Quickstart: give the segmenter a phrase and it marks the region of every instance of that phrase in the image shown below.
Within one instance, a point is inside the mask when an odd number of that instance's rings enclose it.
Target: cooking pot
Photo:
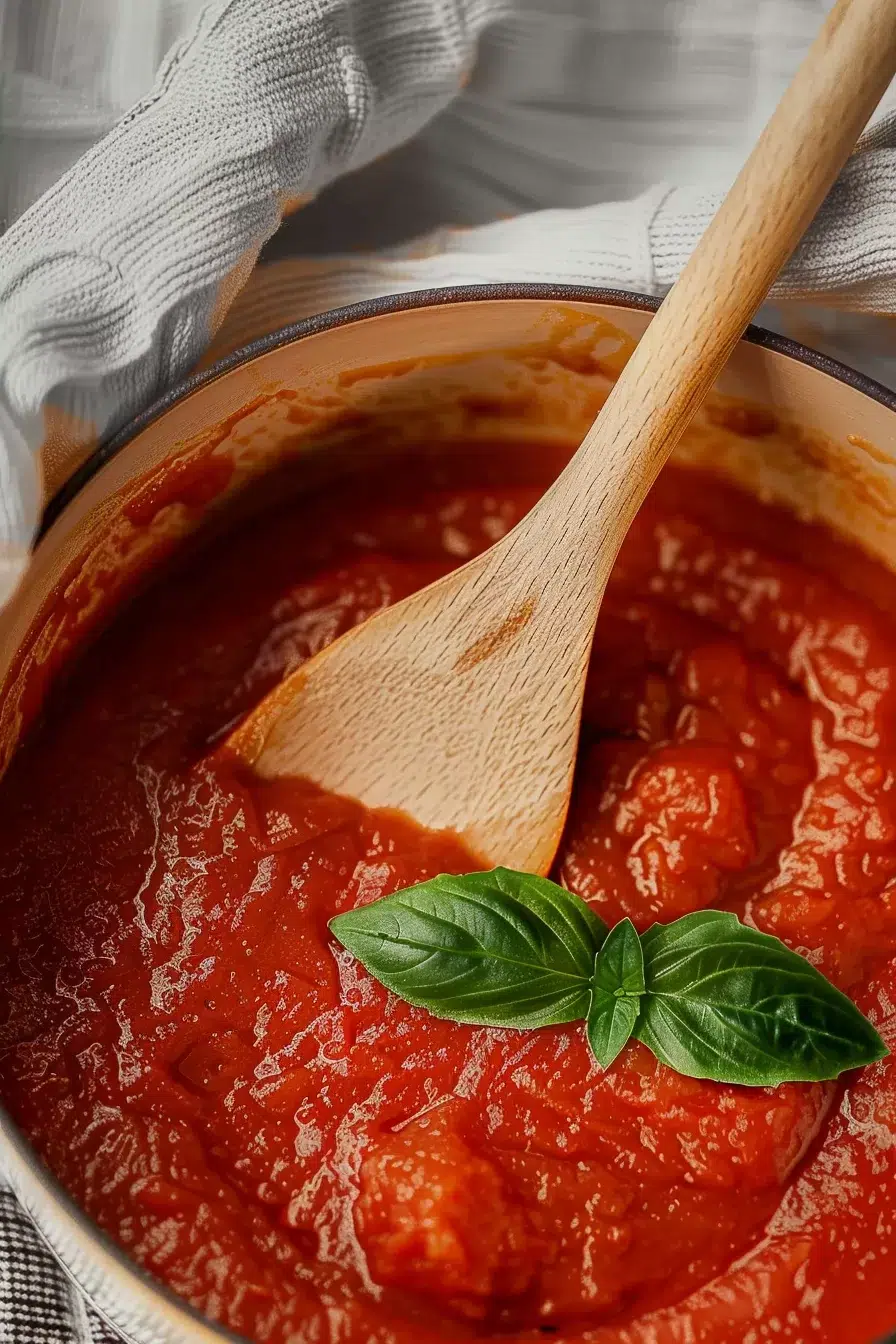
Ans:
[[[0,771],[6,764],[66,660],[94,633],[113,603],[122,600],[197,531],[223,526],[237,512],[260,507],[289,480],[300,485],[349,471],[368,454],[407,451],[417,444],[507,444],[508,459],[552,442],[562,448],[578,442],[657,305],[654,299],[620,292],[545,285],[504,285],[432,291],[377,300],[328,313],[269,336],[179,386],[91,455],[49,502],[30,571],[0,620]],[[851,370],[784,338],[751,327],[676,454],[678,461],[717,472],[758,496],[832,527],[896,571],[896,395]],[[0,1155],[8,1180],[67,1273],[123,1336],[136,1344],[211,1344],[234,1336],[208,1322],[136,1266],[73,1204],[8,1116],[0,1109]]]

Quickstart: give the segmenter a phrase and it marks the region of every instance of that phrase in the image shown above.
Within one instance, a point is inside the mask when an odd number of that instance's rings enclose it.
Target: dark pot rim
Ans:
[[[662,300],[658,297],[629,291],[576,285],[521,282],[435,288],[373,298],[301,320],[247,344],[201,372],[191,374],[118,429],[108,435],[68,479],[45,506],[38,534],[38,541],[91,478],[126,445],[183,398],[255,358],[309,336],[374,317],[428,307],[465,303],[528,299],[564,302],[589,302],[655,313]],[[800,362],[859,391],[896,412],[896,391],[828,356],[791,339],[755,325],[747,326],[742,339]]]
[[[144,430],[185,397],[257,357],[307,337],[345,325],[388,314],[450,304],[528,299],[563,302],[587,302],[654,313],[662,301],[657,297],[629,291],[577,285],[520,282],[435,288],[379,297],[330,310],[289,325],[245,345],[205,370],[188,376],[103,440],[45,506],[38,537],[42,537],[95,474]],[[127,1278],[148,1287],[176,1313],[234,1344],[245,1344],[241,1337],[199,1312],[134,1261],[84,1212],[44,1163],[4,1108],[0,1105],[0,1127],[24,1166],[92,1241],[98,1242]],[[743,340],[811,367],[860,392],[896,412],[896,393],[873,379],[824,354],[791,339],[752,324],[744,331]],[[47,1245],[76,1286],[81,1286],[54,1246]],[[878,1343],[896,1344],[896,1332]]]

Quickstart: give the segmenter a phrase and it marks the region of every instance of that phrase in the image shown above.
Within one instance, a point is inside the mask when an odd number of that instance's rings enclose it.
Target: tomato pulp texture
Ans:
[[[214,744],[280,677],[348,628],[494,542],[528,510],[539,490],[436,486],[404,477],[400,495],[372,484],[321,493],[224,538],[130,606],[79,665],[1,785],[0,1091],[16,1119],[79,1203],[138,1261],[202,1311],[257,1341],[432,1341],[496,1335],[590,1341],[869,1340],[896,1322],[896,1277],[892,1272],[896,1082],[890,1060],[835,1085],[746,1089],[679,1078],[633,1042],[606,1073],[591,1061],[580,1025],[525,1033],[452,1025],[396,1001],[327,935],[329,917],[471,860],[453,840],[295,782],[261,783],[241,773]],[[896,942],[896,643],[894,583],[866,559],[710,480],[668,470],[632,529],[610,583],[591,661],[574,803],[554,874],[611,922],[629,914],[639,929],[708,905],[730,908],[810,955],[890,1036]]]

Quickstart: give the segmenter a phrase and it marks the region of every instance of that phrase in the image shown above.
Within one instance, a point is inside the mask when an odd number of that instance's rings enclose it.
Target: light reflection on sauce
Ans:
[[[138,601],[89,653],[0,787],[1,1085],[4,1100],[75,1197],[138,1260],[207,1313],[258,1340],[326,1339],[336,1320],[343,1340],[413,1343],[490,1335],[568,1340],[729,1339],[734,1319],[766,1339],[778,1317],[796,1337],[867,1341],[896,1319],[896,1288],[881,1249],[891,1235],[896,1089],[888,1062],[850,1084],[843,1111],[832,1088],[795,1086],[753,1091],[678,1079],[634,1043],[606,1075],[593,1067],[578,1029],[496,1033],[440,1022],[391,999],[325,935],[330,914],[468,860],[454,842],[298,784],[249,781],[207,745],[291,669],[361,618],[437,577],[505,532],[538,496],[536,486],[469,486],[434,458],[420,476],[321,495],[246,526]],[[628,913],[640,927],[705,905],[732,907],[811,955],[878,1019],[896,994],[896,797],[896,585],[869,561],[705,478],[668,471],[634,527],[607,591],[588,684],[576,795],[556,872],[611,920]]]

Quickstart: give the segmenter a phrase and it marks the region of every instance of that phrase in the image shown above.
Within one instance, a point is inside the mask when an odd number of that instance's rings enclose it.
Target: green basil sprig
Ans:
[[[610,930],[579,897],[544,878],[499,868],[461,876],[443,875],[333,918],[330,931],[378,980],[404,1000],[449,1020],[499,1027],[533,1028],[585,1019],[588,1043],[598,1064],[607,1069],[633,1035],[664,1063],[690,1077],[764,1087],[788,1081],[822,1081],[883,1058],[889,1052],[875,1029],[854,1004],[805,959],[777,939],[741,924],[733,913],[698,911],[666,925],[656,924],[640,936],[627,918]]]

